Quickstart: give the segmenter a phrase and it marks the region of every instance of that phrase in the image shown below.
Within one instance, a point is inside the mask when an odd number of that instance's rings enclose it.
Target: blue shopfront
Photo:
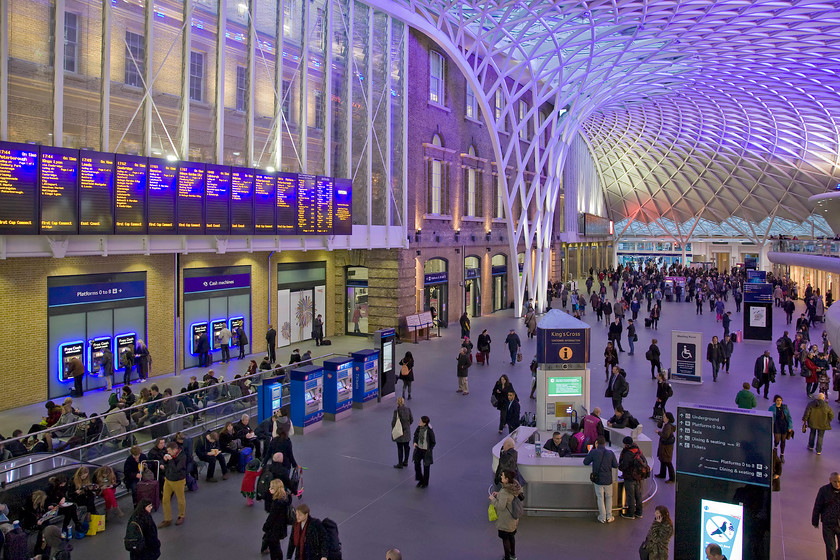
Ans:
[[[448,322],[448,263],[445,259],[439,258],[435,258],[427,261],[424,266],[424,310],[433,312],[442,326],[446,326]]]

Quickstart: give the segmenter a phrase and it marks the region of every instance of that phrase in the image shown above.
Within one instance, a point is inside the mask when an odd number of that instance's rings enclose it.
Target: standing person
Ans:
[[[103,356],[101,366],[101,370],[106,381],[106,390],[111,391],[113,386],[115,371],[113,356],[113,354],[110,349],[106,348],[103,352]]]
[[[768,395],[770,383],[775,383],[776,367],[770,354],[769,350],[765,350],[763,354],[757,358],[754,368],[754,376],[759,380],[759,384],[756,388],[756,392],[759,393],[762,386],[764,387],[764,398],[768,398]]]
[[[519,351],[521,347],[521,341],[514,329],[511,329],[505,340],[506,345],[507,344],[510,354],[511,361],[511,365],[515,365]]]
[[[669,543],[674,533],[673,523],[671,519],[669,511],[666,506],[660,505],[655,507],[654,520],[649,530],[645,540],[640,549],[640,557],[650,560],[668,560],[669,556]]]
[[[529,339],[535,337],[536,335],[537,324],[535,311],[531,308],[526,315],[524,321],[527,328],[527,334]]]
[[[742,390],[737,393],[735,400],[737,407],[743,409],[754,409],[757,405],[756,397],[751,390],[750,384],[744,381]]]
[[[397,407],[394,411],[391,424],[392,430],[392,439],[397,444],[398,454],[398,463],[394,465],[394,468],[401,469],[408,466],[409,454],[409,442],[411,437],[410,432],[410,427],[413,422],[413,417],[410,408],[405,406],[405,401],[401,396],[397,400]],[[398,437],[393,438],[393,432],[398,422],[400,423],[401,433]]]
[[[247,335],[244,330],[243,326],[238,326],[236,330],[235,336],[237,337],[237,342],[239,350],[238,360],[244,359],[245,355],[245,347],[249,342]]]
[[[145,381],[148,379],[151,360],[151,357],[147,347],[143,340],[138,340],[135,349],[135,361],[137,365],[138,377],[141,382]]]
[[[283,560],[283,552],[281,542],[287,535],[287,526],[295,520],[289,519],[287,514],[291,499],[281,479],[272,479],[269,484],[269,493],[271,497],[271,503],[269,509],[269,514],[263,526],[263,550],[268,550],[271,560]]]
[[[658,340],[654,338],[651,343],[644,357],[651,363],[651,378],[656,380],[656,376],[655,372],[662,373],[661,358],[661,352],[658,346]]]
[[[408,393],[408,400],[411,400],[411,389],[414,378],[414,374],[413,370],[414,366],[414,359],[411,352],[407,351],[404,356],[404,358],[399,362],[400,368],[401,366],[399,379],[403,382],[402,391],[402,397],[406,398],[406,389]]]
[[[362,316],[361,307],[360,305],[356,305],[351,319],[354,325],[354,333],[361,333],[359,323]]]
[[[514,390],[511,387],[506,396],[506,423],[510,434],[520,426],[520,406],[518,398]]]
[[[787,439],[792,436],[793,430],[793,424],[788,406],[784,404],[781,395],[774,395],[774,403],[770,406],[768,410],[773,413],[773,425],[774,449],[779,447],[780,455],[780,461],[784,463],[785,444]]]
[[[295,509],[295,522],[292,528],[292,534],[288,546],[286,558],[296,560],[326,560],[328,552],[325,532],[320,520],[310,517],[310,508],[305,504],[299,504]]]
[[[721,343],[722,357],[722,366],[727,374],[730,372],[731,357],[734,352],[734,343],[731,339],[731,335],[727,334]]]
[[[199,359],[199,367],[208,367],[212,364],[211,347],[208,335],[205,331],[199,335],[198,341],[196,343],[196,349]]]
[[[609,381],[609,375],[613,367],[618,365],[618,357],[612,341],[608,341],[607,345],[604,351],[605,380],[605,381]]]
[[[469,395],[468,382],[468,370],[471,364],[467,347],[462,347],[457,358],[457,374],[459,386],[458,390],[456,392],[465,395]]]
[[[731,315],[731,311],[726,311],[722,316],[722,324],[724,331],[723,333],[724,337],[728,336],[730,333]]]
[[[124,464],[123,471],[124,484],[131,494],[133,504],[137,505],[136,489],[138,484],[141,480],[141,476],[140,467],[141,463],[147,459],[140,446],[135,445],[130,448],[130,453]]]
[[[603,436],[599,436],[596,441],[596,445],[591,449],[583,461],[584,465],[592,465],[592,480],[599,512],[597,520],[601,523],[609,523],[615,520],[612,514],[612,497],[613,469],[618,468],[618,463],[613,452],[606,447],[606,441]]]
[[[69,360],[67,376],[74,380],[74,392],[73,396],[80,397],[84,395],[83,382],[83,377],[85,373],[85,369],[83,363],[79,358],[74,356]]]
[[[620,319],[616,315],[614,322],[609,325],[608,334],[608,340],[612,342],[615,345],[617,345],[620,352],[624,352],[621,343],[622,327]]]
[[[674,417],[671,412],[666,412],[663,418],[663,427],[655,432],[659,435],[659,441],[657,453],[657,457],[660,463],[660,470],[656,477],[664,480],[667,470],[668,478],[667,482],[675,482],[675,475],[673,461],[674,446],[676,441],[675,434]]]
[[[315,341],[316,346],[320,346],[324,338],[323,321],[322,315],[318,314],[313,322],[312,332],[312,336]]]
[[[123,381],[125,386],[129,386],[131,383],[130,379],[132,370],[134,366],[134,353],[133,349],[129,347],[121,354],[120,362],[124,369]],[[199,359],[201,363],[201,354],[199,354]]]
[[[179,514],[175,524],[179,525],[183,524],[186,510],[185,489],[187,470],[187,458],[176,442],[171,442],[166,445],[166,453],[163,458],[165,462],[163,498],[164,521],[158,526],[164,528],[170,526],[172,522],[171,498],[174,492],[177,500]]]
[[[605,318],[605,322],[608,326],[612,323],[610,317],[612,315],[613,309],[611,304],[608,299],[604,299],[603,303],[601,304],[602,310]]]
[[[619,459],[619,468],[622,472],[624,482],[625,502],[626,511],[621,512],[621,517],[631,519],[639,519],[643,517],[642,484],[645,474],[640,467],[646,464],[646,459],[639,448],[629,435],[622,439],[623,447]]]
[[[420,488],[426,488],[429,483],[429,475],[430,467],[433,463],[433,450],[436,444],[436,440],[434,432],[431,426],[429,416],[422,416],[413,436],[413,459],[415,467],[415,479],[418,481],[416,486]]]
[[[161,543],[158,537],[157,529],[151,515],[153,504],[148,499],[141,499],[128,521],[126,528],[125,543],[136,542],[136,551],[130,551],[130,560],[157,560],[160,556]]]
[[[498,433],[502,435],[504,427],[507,423],[507,404],[508,406],[507,396],[510,391],[513,391],[513,387],[509,380],[508,376],[503,374],[496,383],[491,394],[491,402],[496,402],[495,406],[499,411],[499,422]]]
[[[636,332],[636,328],[633,319],[629,319],[628,324],[627,331],[628,343],[630,350],[627,356],[634,356],[634,344],[638,339]]]
[[[803,425],[802,430],[805,434],[806,428],[810,429],[808,445],[809,452],[814,448],[816,438],[816,451],[817,455],[821,455],[824,434],[826,430],[831,430],[831,422],[834,417],[833,409],[825,401],[825,394],[819,393],[816,399],[810,401],[806,407],[802,417]]]
[[[723,351],[717,336],[713,336],[711,341],[707,346],[707,354],[706,359],[712,364],[713,380],[716,383],[721,363],[723,359]]]
[[[219,333],[222,357],[222,363],[229,363],[230,359],[230,342],[233,336],[230,330],[227,325],[224,325],[222,329]]]
[[[470,320],[468,316],[466,310],[462,314],[459,319],[459,323],[461,328],[461,338],[468,337],[470,336]]]
[[[673,394],[673,388],[668,382],[664,373],[660,372],[657,377],[657,382],[656,399],[652,419],[662,418],[664,416],[666,404],[668,400]]]
[[[477,340],[477,346],[478,352],[482,354],[483,360],[483,365],[489,365],[489,357],[491,346],[490,346],[492,341],[490,336],[487,332],[487,329],[484,329],[479,336]]]
[[[265,337],[267,344],[268,353],[269,359],[269,363],[274,364],[276,361],[276,343],[277,331],[270,324]]]
[[[625,372],[616,365],[612,367],[612,372],[607,383],[607,388],[604,396],[612,399],[613,408],[617,409],[621,407],[623,398],[627,397],[629,393],[629,384],[625,378]]]
[[[822,520],[822,533],[827,560],[833,560],[837,559],[838,543],[840,536],[840,473],[832,471],[828,484],[821,487],[818,492],[813,506],[811,524],[817,529]]]
[[[495,524],[499,537],[502,541],[504,552],[504,560],[516,560],[515,545],[515,537],[519,519],[513,516],[513,511],[515,506],[514,501],[521,499],[522,487],[516,479],[516,473],[511,471],[504,471],[501,475],[501,489],[497,492],[492,492],[488,498],[498,514]]]
[[[661,307],[657,301],[657,304],[653,306],[653,308],[651,311],[650,316],[652,327],[653,329],[658,330],[658,322],[660,318],[661,312]]]

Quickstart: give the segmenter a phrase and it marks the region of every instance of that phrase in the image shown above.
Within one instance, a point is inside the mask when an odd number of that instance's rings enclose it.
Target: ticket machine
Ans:
[[[274,411],[290,403],[289,384],[282,384],[283,376],[263,380],[261,384],[257,385],[258,409],[258,424],[272,415]]]
[[[323,378],[324,370],[322,366],[309,365],[292,370],[290,374],[291,379],[290,388],[291,420],[295,428],[295,433],[308,433],[321,426],[324,414],[323,405]]]
[[[362,408],[376,402],[378,396],[379,382],[379,350],[365,349],[351,354],[353,361],[353,408]]]
[[[351,414],[352,402],[352,381],[353,359],[344,357],[324,359],[324,416],[326,420],[336,421],[347,417]]]

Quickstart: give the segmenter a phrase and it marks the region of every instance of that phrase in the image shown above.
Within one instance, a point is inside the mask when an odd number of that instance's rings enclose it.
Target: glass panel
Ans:
[[[389,95],[391,112],[391,128],[389,132],[391,136],[392,166],[391,186],[392,206],[390,225],[402,225],[403,221],[403,201],[404,195],[403,175],[405,152],[403,142],[403,105],[405,101],[402,94],[403,90],[403,63],[406,51],[403,40],[404,26],[401,22],[392,19],[391,62],[391,90]]]
[[[367,111],[367,80],[371,78],[366,75],[368,66],[368,58],[371,54],[368,39],[368,7],[356,1],[354,5],[353,40],[353,66],[354,78],[352,82],[352,153],[350,174],[353,179],[353,219],[355,224],[368,224],[368,192],[367,151],[370,147],[367,142],[367,138],[369,122]]]

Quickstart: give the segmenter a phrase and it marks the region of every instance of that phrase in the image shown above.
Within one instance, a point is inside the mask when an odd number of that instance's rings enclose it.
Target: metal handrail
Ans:
[[[58,456],[63,456],[82,451],[98,446],[102,446],[110,441],[121,440],[130,435],[143,431],[147,427],[138,427],[118,434],[57,452],[50,453],[44,457],[34,460],[28,464],[34,464],[51,459]],[[240,378],[182,393],[161,399],[154,402],[161,404],[167,400],[176,399],[181,396],[207,391],[212,387],[228,386],[232,383],[241,381],[285,369],[299,364],[291,364],[284,366],[277,366],[269,370],[263,370],[253,374],[240,376]],[[192,417],[198,414],[206,416],[206,412],[229,406],[233,403],[252,399],[254,395],[250,394],[239,397],[218,402],[210,406],[206,406],[198,411],[191,412],[166,418],[163,422],[175,421]],[[39,434],[51,432],[55,429],[50,428],[4,441],[24,439]],[[149,403],[144,403],[121,409],[114,409],[110,412],[124,412],[145,407]],[[332,352],[321,356],[311,358],[306,362],[315,362],[341,353]],[[0,463],[0,477],[6,473],[15,469],[6,467],[5,463]],[[98,460],[120,454],[128,450],[122,449],[113,453],[97,457]],[[63,427],[90,422],[90,418],[85,418],[79,421],[62,425]],[[244,413],[245,410],[253,410],[254,404],[242,410],[233,412],[221,417]],[[149,443],[153,444],[156,439],[151,439]],[[81,452],[79,456],[81,462],[83,456]],[[104,412],[102,416],[96,418],[104,418]]]

